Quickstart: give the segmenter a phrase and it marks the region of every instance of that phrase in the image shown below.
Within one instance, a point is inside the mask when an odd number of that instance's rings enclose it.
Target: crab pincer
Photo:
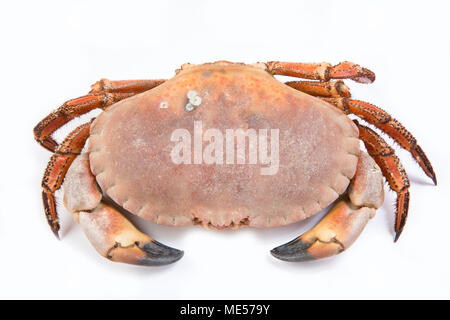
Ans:
[[[151,266],[170,264],[180,259],[183,255],[183,251],[169,247],[158,242],[136,229],[124,216],[111,206],[104,204],[100,204],[91,212],[82,211],[77,213],[78,217],[78,221],[88,239],[97,251],[103,256],[113,261],[131,264]]]
[[[336,203],[330,211],[311,229],[297,238],[285,244],[271,250],[272,255],[281,260],[288,261],[305,261],[328,257],[338,254],[342,252],[352,245],[361,233],[369,220],[375,216],[376,209],[380,207],[383,203],[384,197],[383,178],[382,173],[379,167],[371,157],[365,152],[361,151],[359,156],[356,174],[351,182],[348,192],[344,199]]]

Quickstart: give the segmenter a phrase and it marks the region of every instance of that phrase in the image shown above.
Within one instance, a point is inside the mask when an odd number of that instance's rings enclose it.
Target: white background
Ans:
[[[450,26],[448,1],[230,1],[218,2],[206,1],[24,1],[2,2],[0,12],[1,147],[0,216],[0,298],[272,298],[276,299],[349,298],[450,298],[450,225],[449,122]],[[298,264],[278,261],[269,254],[270,249],[295,237],[313,225],[322,214],[287,227],[261,230],[247,229],[220,232],[194,227],[177,228],[153,225],[140,219],[133,220],[139,227],[163,243],[186,250],[183,259],[171,266],[150,268],[111,263],[96,253],[68,212],[61,208],[62,241],[56,241],[47,224],[42,210],[40,181],[50,154],[34,142],[32,130],[36,123],[66,100],[86,94],[90,85],[102,77],[111,79],[170,78],[183,62],[199,63],[223,59],[246,62],[278,60],[312,62],[351,60],[376,71],[377,79],[371,86],[348,82],[354,97],[371,102],[387,110],[413,132],[431,160],[437,174],[439,184],[436,188],[412,160],[408,153],[396,147],[412,182],[409,220],[398,243],[393,243],[394,194],[387,191],[385,203],[354,245],[342,255],[327,260]],[[56,136],[61,140],[67,129]]]

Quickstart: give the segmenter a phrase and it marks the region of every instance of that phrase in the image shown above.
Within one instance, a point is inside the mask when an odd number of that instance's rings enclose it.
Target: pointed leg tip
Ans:
[[[58,241],[59,239],[60,241],[59,228],[60,230],[59,224],[55,224],[55,225],[50,224],[50,227],[52,232]]]
[[[304,242],[299,239],[297,239],[275,248],[269,252],[276,258],[283,261],[294,262],[302,262],[306,261],[315,260],[316,258],[310,255],[307,250],[312,244]]]
[[[434,185],[437,185],[437,179],[433,168],[425,153],[422,148],[418,145],[417,145],[410,151],[413,157],[417,162],[427,176],[433,181]]]
[[[395,244],[397,242],[402,232],[402,230],[398,230],[400,231],[397,231],[395,235],[394,242]]]
[[[366,68],[362,68],[361,72],[356,76],[351,79],[359,83],[369,84],[374,82],[376,78],[375,73],[370,70]]]
[[[59,239],[60,241],[60,236],[58,231],[53,231],[53,233],[58,241]]]
[[[435,173],[431,165],[427,159],[427,165],[425,166],[421,166],[426,175],[432,180],[434,185],[436,186],[437,184],[437,178]]]
[[[137,263],[140,265],[150,266],[154,266],[165,265],[173,263],[181,259],[185,252],[165,245],[154,240],[147,243],[140,249],[146,253],[146,257],[142,259]]]
[[[366,68],[363,68],[363,71],[366,76],[370,81],[370,83],[372,83],[376,80],[376,76],[374,72]]]
[[[435,175],[433,174],[432,178],[431,176],[433,182],[436,187],[437,185],[437,179]]]

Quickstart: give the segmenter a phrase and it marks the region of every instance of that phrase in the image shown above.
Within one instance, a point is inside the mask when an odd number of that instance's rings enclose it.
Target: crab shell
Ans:
[[[326,102],[296,90],[278,81],[261,66],[221,62],[196,66],[184,65],[176,76],[153,89],[116,103],[98,116],[92,124],[88,147],[90,168],[101,190],[120,206],[130,212],[155,223],[174,226],[200,224],[220,229],[245,225],[257,227],[272,227],[289,224],[306,218],[322,210],[344,193],[356,171],[360,147],[357,127],[344,113]],[[207,164],[203,163],[177,164],[171,159],[171,152],[176,144],[171,138],[175,129],[185,129],[194,137],[194,123],[201,123],[203,132],[209,129],[217,129],[225,135],[227,129],[279,130],[279,164],[277,172],[271,175],[263,175],[260,170],[268,164]],[[192,105],[192,91],[200,98]],[[210,143],[203,138],[203,146]]]

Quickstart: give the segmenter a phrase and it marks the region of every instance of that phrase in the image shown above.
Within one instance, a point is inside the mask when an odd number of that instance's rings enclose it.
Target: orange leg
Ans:
[[[345,112],[347,114],[353,114],[374,125],[395,140],[403,148],[410,152],[415,160],[416,160],[427,176],[428,176],[433,180],[434,184],[437,184],[437,180],[432,166],[426,155],[422,149],[417,143],[417,141],[411,133],[398,121],[392,117],[385,111],[373,105],[363,101],[345,98],[324,98],[322,99],[334,105]]]
[[[408,215],[409,197],[409,180],[405,171],[399,159],[395,154],[394,150],[375,132],[371,129],[365,126],[361,125],[356,121],[354,121],[358,127],[361,139],[364,143],[369,154],[379,166],[383,174],[388,182],[391,189],[397,193],[397,200],[395,226],[395,233],[396,231],[395,241],[397,241],[404,227]]]
[[[297,63],[273,61],[266,63],[268,72],[277,75],[283,75],[315,80],[328,81],[332,79],[351,79],[357,82],[364,83],[372,83],[375,79],[375,74],[369,70],[351,62],[342,62],[334,66],[329,63]]]
[[[314,81],[293,81],[285,82],[285,84],[293,88],[313,96],[322,97],[350,97],[351,95],[349,89],[342,80],[337,81],[320,82]]]
[[[418,163],[428,177],[429,176],[433,181],[437,185],[437,179],[432,166],[426,155],[412,134],[398,121],[392,117],[385,111],[373,105],[363,101],[353,99],[349,99],[350,92],[347,86],[341,81],[318,82],[310,81],[292,81],[285,84],[305,93],[318,97],[332,104],[343,111],[347,114],[353,114],[374,125],[394,139],[402,147],[411,153],[413,157]]]
[[[60,188],[66,173],[76,156],[80,154],[89,135],[90,129],[90,122],[78,127],[69,134],[64,140],[52,156],[46,168],[42,182],[43,191],[42,194],[45,213],[49,224],[56,237],[59,238],[58,232],[60,228],[57,213],[55,199],[55,192]]]
[[[113,104],[119,101],[155,87],[165,81],[163,80],[141,80],[111,81],[106,79],[102,79],[94,84],[89,94],[66,102],[56,110],[51,113],[36,125],[34,129],[34,134],[36,141],[49,151],[54,152],[58,149],[58,144],[51,136],[55,131],[73,119],[89,112],[97,108],[104,109]]]
[[[106,79],[102,79],[91,86],[92,90],[88,93],[110,92],[108,93],[130,93],[137,94],[151,89],[161,84],[167,80],[162,79],[152,80],[119,80],[115,81]]]

